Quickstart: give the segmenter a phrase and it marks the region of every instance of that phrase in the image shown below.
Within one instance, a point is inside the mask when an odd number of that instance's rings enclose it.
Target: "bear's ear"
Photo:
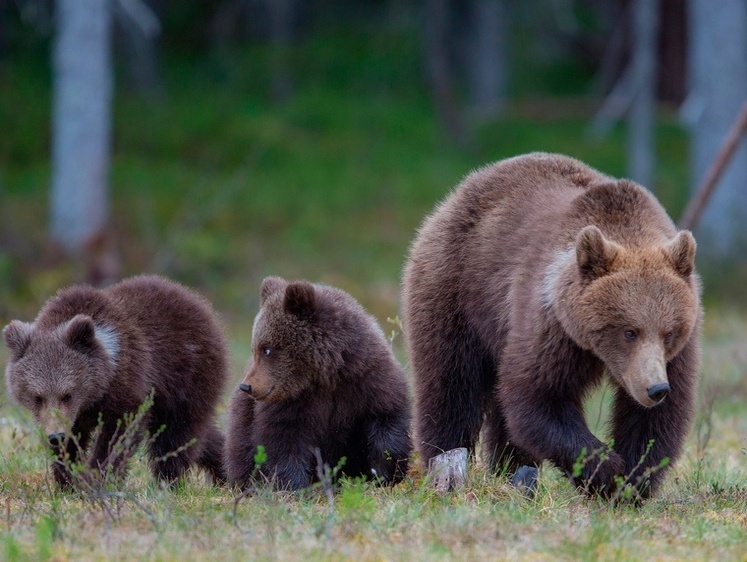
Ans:
[[[287,285],[287,281],[280,277],[274,276],[269,276],[264,279],[261,285],[260,296],[260,305],[264,305],[270,295],[281,290]]]
[[[685,277],[689,276],[694,270],[695,264],[696,243],[693,236],[690,231],[684,230],[678,233],[671,242],[664,247],[664,251],[666,255],[671,262],[676,272]]]
[[[590,225],[583,228],[577,236],[576,245],[576,257],[578,266],[583,276],[590,279],[594,279],[607,274],[611,271],[613,263],[618,254],[622,248],[616,243],[606,239],[601,231],[594,225]]]
[[[90,317],[82,314],[78,314],[71,320],[67,324],[64,335],[65,341],[70,347],[82,353],[88,353],[96,347],[96,336],[94,322]]]
[[[299,281],[288,284],[285,294],[284,309],[289,313],[303,320],[313,321],[315,316],[315,290],[311,283],[304,281]]]
[[[11,353],[14,360],[20,359],[24,354],[30,342],[33,329],[33,325],[28,323],[22,322],[18,320],[12,320],[3,330],[3,335],[5,343]]]

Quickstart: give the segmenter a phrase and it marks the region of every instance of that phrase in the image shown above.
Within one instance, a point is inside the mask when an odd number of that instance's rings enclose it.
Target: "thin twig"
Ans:
[[[332,470],[323,461],[319,447],[315,447],[314,452],[316,460],[316,469],[318,478],[322,485],[330,508],[330,512],[325,531],[325,538],[329,540],[334,522],[335,512],[335,503],[332,484],[333,478]]]
[[[747,130],[747,101],[745,101],[735,122],[701,183],[688,204],[678,225],[680,229],[693,230],[697,225],[722,175],[733,156],[742,138]]]

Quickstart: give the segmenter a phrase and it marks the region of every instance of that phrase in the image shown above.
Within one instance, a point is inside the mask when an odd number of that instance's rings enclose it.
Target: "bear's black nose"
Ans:
[[[653,385],[647,389],[648,397],[657,402],[659,402],[665,398],[668,394],[670,390],[668,383],[663,383],[659,384]]]
[[[244,383],[241,383],[239,386],[240,390],[241,390],[249,394],[253,393],[252,392],[252,390],[251,386]]]
[[[65,437],[65,433],[61,432],[58,433],[48,434],[49,443],[52,445],[56,445],[60,444],[64,441]]]

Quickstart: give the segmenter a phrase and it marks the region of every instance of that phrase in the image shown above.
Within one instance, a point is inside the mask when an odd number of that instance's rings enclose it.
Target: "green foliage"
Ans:
[[[256,470],[261,470],[262,465],[264,465],[267,460],[267,456],[264,445],[258,445],[257,450],[253,458],[254,460]]]
[[[167,96],[159,101],[145,100],[121,90],[115,99],[114,150],[111,175],[113,224],[127,274],[148,271],[165,273],[206,291],[232,321],[251,316],[256,308],[256,288],[265,274],[303,277],[340,285],[353,293],[381,319],[396,314],[401,264],[420,220],[471,169],[500,158],[535,150],[558,151],[574,155],[611,174],[625,174],[624,129],[616,128],[607,140],[597,141],[585,134],[592,108],[589,102],[520,96],[500,119],[475,129],[473,140],[462,150],[447,139],[435,119],[422,75],[419,41],[403,32],[330,31],[312,35],[294,50],[295,92],[288,102],[277,106],[268,99],[269,69],[262,45],[222,52],[220,57],[187,57],[165,53],[163,69]],[[38,260],[46,243],[46,211],[49,170],[50,83],[43,60],[30,57],[25,64],[1,64],[0,107],[24,109],[0,113],[0,194],[3,204],[0,213],[10,244],[0,256],[0,272],[12,268],[11,283],[0,292],[0,309],[8,314],[29,316],[60,285],[82,279],[80,271]],[[669,209],[678,212],[686,200],[686,138],[673,115],[662,114],[656,137],[660,145],[655,189]]]

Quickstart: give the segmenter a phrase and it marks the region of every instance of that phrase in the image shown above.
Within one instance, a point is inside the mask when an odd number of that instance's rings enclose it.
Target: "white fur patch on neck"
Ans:
[[[544,308],[549,309],[553,307],[555,290],[560,277],[565,268],[576,259],[576,251],[575,247],[571,247],[564,250],[557,251],[552,261],[548,266],[542,281],[541,290],[541,303]]]
[[[119,337],[114,327],[95,325],[95,336],[98,342],[102,347],[112,362],[116,363],[118,354],[120,350]]]

